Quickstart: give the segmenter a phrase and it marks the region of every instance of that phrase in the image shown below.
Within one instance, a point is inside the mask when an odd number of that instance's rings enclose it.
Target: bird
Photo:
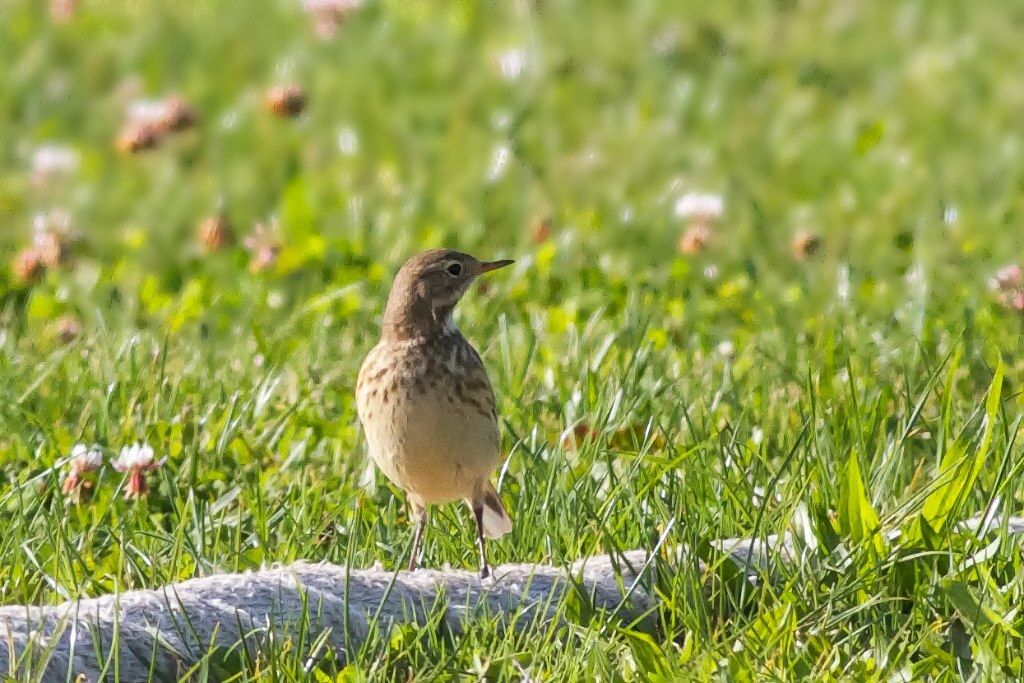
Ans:
[[[495,396],[481,357],[456,326],[453,315],[456,305],[479,276],[513,264],[512,260],[481,261],[468,254],[449,249],[437,249],[420,252],[404,263],[393,282],[382,319],[380,340],[367,355],[359,370],[356,388],[357,411],[372,461],[395,486],[403,490],[416,522],[408,568],[414,570],[431,507],[464,500],[475,518],[481,580],[490,577],[485,538],[496,539],[512,531],[512,520],[489,478],[501,462],[500,437]]]

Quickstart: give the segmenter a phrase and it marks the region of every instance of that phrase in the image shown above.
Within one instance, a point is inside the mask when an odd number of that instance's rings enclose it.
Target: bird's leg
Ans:
[[[477,530],[477,535],[480,557],[480,579],[487,579],[490,575],[490,569],[487,558],[486,551],[483,522],[483,504],[474,502],[472,508],[476,522]]]
[[[428,517],[427,508],[415,506],[414,509],[416,511],[418,520],[414,534],[411,552],[408,566],[408,570],[413,571],[416,567],[419,550]]]

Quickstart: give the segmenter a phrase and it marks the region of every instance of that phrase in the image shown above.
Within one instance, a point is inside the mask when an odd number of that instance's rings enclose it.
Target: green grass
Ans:
[[[563,564],[592,554],[654,546],[660,536],[705,550],[713,538],[781,533],[805,509],[819,551],[777,571],[775,584],[746,588],[719,562],[714,593],[693,600],[693,587],[706,579],[694,565],[659,567],[660,627],[652,637],[633,633],[569,600],[561,609],[570,624],[527,640],[477,623],[459,640],[423,628],[372,639],[339,676],[428,680],[486,675],[496,680],[680,680],[1019,680],[1024,676],[1023,545],[999,522],[1022,511],[1023,317],[998,306],[986,283],[995,269],[1024,255],[1023,56],[1018,47],[1024,12],[1012,3],[782,1],[772,3],[579,0],[513,3],[368,2],[331,41],[316,40],[299,3],[265,0],[242,3],[88,2],[69,23],[53,24],[43,3],[15,0],[0,4],[0,246],[6,262],[31,241],[32,214],[63,206],[84,237],[71,264],[26,287],[5,269],[0,280],[0,604],[43,604],[298,559],[400,567],[411,531],[401,498],[367,465],[352,398],[358,364],[374,343],[391,276],[414,250],[446,244],[488,258],[518,259],[460,305],[459,324],[481,351],[497,391],[507,460],[499,485],[517,527],[491,548],[492,560]],[[122,499],[122,475],[105,465],[87,502],[75,506],[59,490],[73,444],[97,442],[111,455],[138,439],[169,459],[138,504]],[[120,155],[114,146],[127,101],[179,93],[196,109],[200,125],[141,155]],[[275,216],[284,247],[273,270],[253,274],[242,246],[203,257],[195,227],[221,203],[239,235]],[[726,207],[705,253],[680,256],[675,200],[689,190],[722,194]],[[432,516],[425,563],[475,566],[468,513],[453,507]],[[81,157],[76,171],[41,187],[30,182],[31,152],[47,143],[70,144]],[[244,680],[301,678],[303,659],[285,647],[238,666]],[[307,89],[309,110],[294,121],[273,117],[260,102],[266,87],[291,80]],[[793,259],[789,239],[800,228],[822,236],[822,249],[806,262]],[[520,79],[502,80],[495,60],[514,46],[531,55]],[[83,320],[84,335],[66,346],[54,337],[53,321],[69,313]],[[987,510],[997,529],[979,538],[955,523]],[[582,423],[598,436],[568,449],[561,436]],[[542,215],[551,217],[551,239],[535,245],[530,233]],[[501,147],[510,157],[495,179],[488,170]],[[339,664],[324,660],[318,675],[334,679]]]

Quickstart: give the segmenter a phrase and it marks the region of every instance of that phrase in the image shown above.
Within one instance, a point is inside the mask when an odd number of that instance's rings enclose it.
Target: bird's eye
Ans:
[[[461,275],[462,271],[462,266],[458,263],[452,263],[445,269],[449,274],[454,277]]]

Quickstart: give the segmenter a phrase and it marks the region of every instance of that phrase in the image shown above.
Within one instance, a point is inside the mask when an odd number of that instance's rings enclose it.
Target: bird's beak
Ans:
[[[513,264],[514,260],[500,260],[488,262],[483,262],[480,264],[479,273],[482,274]]]

